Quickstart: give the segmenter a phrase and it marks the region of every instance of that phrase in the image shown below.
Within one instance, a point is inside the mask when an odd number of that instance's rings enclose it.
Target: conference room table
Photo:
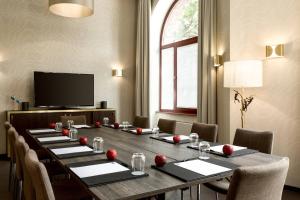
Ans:
[[[202,178],[187,182],[181,180],[151,167],[151,165],[155,165],[154,159],[157,154],[164,154],[167,158],[167,162],[178,161],[182,161],[198,157],[200,153],[196,150],[187,148],[188,144],[172,144],[160,141],[150,138],[151,135],[137,135],[126,132],[120,129],[116,129],[105,127],[100,128],[78,129],[78,137],[84,136],[88,137],[89,145],[92,145],[94,137],[102,137],[104,141],[104,150],[112,148],[117,150],[118,155],[117,159],[130,166],[131,166],[131,158],[133,153],[142,153],[146,156],[145,171],[149,176],[101,185],[97,185],[89,187],[81,181],[82,180],[72,173],[69,174],[73,175],[75,180],[85,188],[87,192],[97,199],[105,200],[112,199],[137,199],[149,197],[199,184],[217,180],[221,178],[232,176],[233,170],[219,174]],[[229,158],[224,157],[212,154],[209,154],[210,158],[230,163],[237,166],[248,166],[265,164],[274,162],[281,159],[281,157],[257,152],[251,154]],[[55,144],[42,144],[38,142],[36,135],[31,135],[27,129],[27,134],[43,148],[45,148],[52,157],[69,173],[70,169],[67,165],[80,162],[106,159],[106,154],[100,154],[60,159],[53,155],[47,147],[53,146]],[[55,146],[65,146],[67,143],[56,143]],[[78,143],[78,141],[73,142],[68,142],[68,144]]]

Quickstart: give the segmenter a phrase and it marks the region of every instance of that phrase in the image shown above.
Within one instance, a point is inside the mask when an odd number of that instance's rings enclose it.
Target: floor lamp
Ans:
[[[258,60],[243,60],[239,61],[232,61],[224,63],[224,87],[233,88],[235,92],[234,97],[234,103],[240,103],[241,107],[240,106],[241,120],[241,127],[244,128],[245,124],[245,112],[247,111],[248,107],[251,103],[255,97],[251,96],[245,97],[244,94],[244,89],[251,87],[262,87],[263,83],[263,65],[262,61]]]

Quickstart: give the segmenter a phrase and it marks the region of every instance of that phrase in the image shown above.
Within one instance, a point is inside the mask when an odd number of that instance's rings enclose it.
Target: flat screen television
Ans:
[[[94,74],[85,74],[63,73],[39,72],[34,72],[34,83],[35,105],[37,107],[64,107],[87,106],[94,106]]]

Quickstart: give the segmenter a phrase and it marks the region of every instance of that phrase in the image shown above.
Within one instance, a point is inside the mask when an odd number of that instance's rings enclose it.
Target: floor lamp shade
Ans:
[[[49,10],[54,14],[66,17],[76,18],[85,17],[92,15],[94,12],[94,0],[49,0]]]
[[[262,87],[263,83],[263,65],[262,61],[258,60],[243,60],[241,61],[235,61],[225,62],[224,65],[224,87],[233,88],[238,88],[257,87]]]

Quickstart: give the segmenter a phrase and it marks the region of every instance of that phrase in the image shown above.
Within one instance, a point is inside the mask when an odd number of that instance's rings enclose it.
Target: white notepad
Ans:
[[[74,153],[85,152],[91,152],[94,150],[87,146],[77,146],[75,147],[68,147],[62,148],[50,149],[53,153],[57,155],[68,154]]]
[[[56,132],[56,130],[54,129],[36,129],[32,130],[29,130],[30,133],[41,133],[52,132]]]
[[[176,163],[174,164],[178,166],[194,172],[202,175],[207,176],[224,172],[228,171],[232,170],[231,169],[214,164],[210,163],[200,160],[192,160],[188,161]]]
[[[119,124],[119,128],[124,128],[124,125],[123,124]],[[132,125],[127,125],[127,128],[132,127]],[[113,123],[112,125],[109,126],[113,128],[114,128],[114,127]]]
[[[84,125],[73,125],[71,126],[77,129],[84,128],[90,128],[90,126],[88,125],[82,124]]]
[[[45,142],[56,141],[69,140],[72,138],[65,136],[57,136],[55,137],[46,137],[36,138],[41,142]]]
[[[173,141],[173,136],[169,136],[165,137],[161,137],[164,139],[168,141]],[[190,138],[188,137],[190,136],[180,135],[180,139],[182,140],[186,140]]]
[[[152,129],[142,129],[142,133],[148,132],[152,132]],[[136,128],[135,130],[130,130],[131,132],[136,133],[137,133],[137,132]]]
[[[210,150],[215,152],[223,154],[223,146],[225,145],[218,145],[216,146],[210,147]],[[230,145],[233,147],[233,151],[236,151],[246,149],[246,147],[237,146],[233,145]]]
[[[117,172],[128,171],[129,169],[116,162],[111,162],[107,163],[99,164],[85,166],[81,167],[72,167],[70,168],[78,177],[83,178],[87,177],[96,176],[107,174],[115,173]]]

